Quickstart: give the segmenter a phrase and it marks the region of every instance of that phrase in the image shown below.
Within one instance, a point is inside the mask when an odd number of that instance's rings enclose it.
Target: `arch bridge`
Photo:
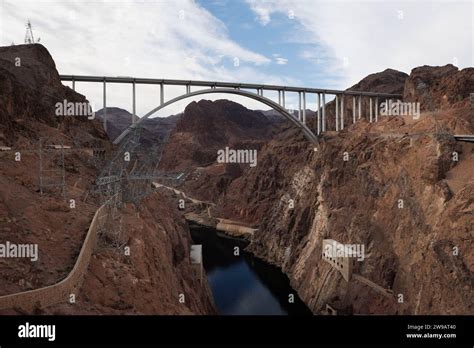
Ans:
[[[259,101],[275,110],[301,130],[308,140],[314,143],[318,143],[318,135],[328,130],[328,121],[326,117],[326,100],[328,95],[335,96],[335,131],[344,130],[344,104],[346,99],[352,98],[352,119],[353,123],[362,117],[362,99],[367,97],[369,108],[369,121],[373,122],[378,120],[379,99],[401,99],[403,95],[369,92],[363,91],[335,90],[301,87],[244,83],[209,81],[180,80],[126,77],[87,76],[80,75],[60,75],[61,80],[72,82],[72,87],[75,91],[76,82],[88,82],[101,83],[103,87],[103,104],[104,112],[103,117],[104,129],[107,130],[107,83],[114,83],[128,84],[132,86],[132,125],[114,140],[115,145],[119,143],[134,129],[147,119],[160,110],[171,104],[190,97],[215,93],[239,95]],[[159,86],[159,105],[140,118],[136,117],[136,84],[155,85]],[[306,105],[307,95],[314,95],[316,103],[316,128],[311,130],[307,124]],[[182,95],[165,101],[165,90],[166,86],[182,86],[186,88]],[[298,107],[296,115],[286,107],[286,93],[298,93]],[[278,100],[274,101],[269,97],[263,95],[265,91],[277,92]]]

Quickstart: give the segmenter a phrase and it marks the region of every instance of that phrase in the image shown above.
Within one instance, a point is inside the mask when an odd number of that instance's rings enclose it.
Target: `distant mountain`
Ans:
[[[167,137],[176,125],[182,114],[174,115],[164,118],[158,117],[145,120],[141,125],[143,129],[140,136],[142,145],[148,145],[154,142],[161,141]],[[119,135],[132,124],[132,114],[126,110],[115,107],[107,107],[107,133],[110,140],[114,140]],[[96,118],[103,121],[104,108],[96,112]]]
[[[368,75],[356,84],[346,90],[353,91],[366,91],[382,93],[397,94],[403,94],[405,82],[408,77],[410,77],[406,73],[392,69],[385,69],[384,71]]]
[[[203,166],[216,161],[216,151],[227,146],[243,148],[247,147],[258,148],[269,139],[275,130],[273,126],[273,117],[267,117],[263,112],[250,110],[239,104],[228,100],[218,100],[214,101],[203,100],[190,103],[177,123],[168,143],[163,156],[162,165],[163,169],[182,169],[194,165]]]
[[[255,110],[258,111],[265,115],[271,122],[275,123],[284,122],[285,120],[285,119],[278,111],[271,109],[267,110]]]

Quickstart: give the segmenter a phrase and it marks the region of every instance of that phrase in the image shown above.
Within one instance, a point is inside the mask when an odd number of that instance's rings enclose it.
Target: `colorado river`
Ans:
[[[239,240],[229,238],[212,229],[200,227],[191,227],[191,234],[195,244],[202,244],[203,264],[206,271],[208,280],[213,293],[215,303],[220,314],[225,315],[312,315],[310,311],[290,286],[288,278],[278,268],[268,264],[243,250],[247,243]],[[237,246],[240,250],[240,255],[235,257],[233,249]],[[294,294],[294,303],[289,303],[289,294]]]

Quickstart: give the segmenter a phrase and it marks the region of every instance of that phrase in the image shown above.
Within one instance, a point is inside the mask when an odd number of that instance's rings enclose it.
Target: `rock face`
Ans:
[[[456,102],[441,113],[425,113],[417,123],[400,117],[384,118],[374,125],[363,121],[333,136],[323,136],[318,152],[310,151],[302,136],[294,132],[289,132],[268,143],[262,150],[258,168],[248,170],[229,185],[220,216],[253,223],[261,221],[260,231],[255,234],[249,249],[257,255],[283,268],[302,298],[316,314],[321,312],[327,303],[347,313],[368,314],[468,314],[473,312],[474,258],[473,252],[474,202],[474,180],[472,175],[474,168],[473,145],[462,146],[444,133],[474,134],[473,110]],[[346,244],[364,244],[366,259],[358,266],[361,275],[386,289],[393,290],[393,298],[383,296],[358,280],[347,282],[322,259],[322,239],[333,239]],[[456,189],[451,186],[452,173],[458,165],[462,169],[455,174],[466,178]],[[460,153],[460,161],[453,161],[453,152]],[[397,303],[399,294],[403,295],[403,303]],[[294,201],[294,208],[290,208],[290,200]]]
[[[451,91],[451,80],[447,79],[447,84],[438,88],[449,95],[456,93],[466,96],[462,101],[449,103],[447,108],[434,113],[424,112],[418,121],[405,117],[382,117],[376,124],[361,120],[338,133],[329,133],[323,136],[317,152],[308,144],[301,133],[291,127],[281,127],[278,134],[264,144],[259,151],[257,168],[242,167],[241,173],[225,183],[225,187],[214,201],[218,203],[215,215],[259,226],[259,231],[254,234],[249,250],[258,256],[281,267],[300,296],[315,313],[322,313],[327,303],[342,313],[368,314],[473,314],[474,257],[473,253],[474,201],[474,150],[472,145],[456,143],[448,134],[474,134],[474,120],[471,109],[467,104],[467,90]],[[322,239],[332,239],[345,244],[359,244],[365,246],[365,259],[357,265],[356,273],[394,295],[386,296],[356,278],[346,281],[322,259]],[[404,94],[417,73],[415,69],[411,76],[391,70],[368,77],[352,88]],[[193,195],[204,195],[208,187],[195,187]],[[433,67],[435,77],[443,72]],[[458,161],[453,160],[454,152],[460,156]],[[206,177],[206,181],[216,181],[215,177]],[[223,174],[207,172],[208,176]]]
[[[0,240],[4,242],[38,244],[39,252],[39,259],[36,263],[24,258],[0,259],[1,295],[23,291],[55,283],[65,277],[73,265],[92,217],[97,206],[95,202],[81,202],[79,209],[71,209],[61,196],[57,190],[47,190],[42,197],[39,192],[39,139],[60,139],[67,145],[76,148],[95,146],[107,149],[109,145],[99,123],[89,120],[85,117],[60,117],[55,115],[55,103],[65,100],[83,102],[85,98],[61,84],[54,62],[48,52],[41,44],[0,47],[0,145],[11,147],[11,151],[0,152]],[[67,198],[80,201],[96,174],[96,170],[90,163],[91,156],[81,150],[64,154]]]
[[[122,232],[120,239],[130,250],[129,256],[124,254],[124,249],[111,247],[104,239],[98,245],[74,306],[66,305],[51,306],[44,311],[48,314],[151,314],[170,315],[217,314],[207,282],[205,273],[201,282],[198,266],[191,265],[189,257],[192,242],[187,224],[170,199],[162,194],[155,193],[149,196],[142,202],[139,213],[132,205],[127,205],[121,210]],[[179,300],[184,295],[184,304]]]
[[[63,116],[59,117],[55,115],[55,103],[65,101],[72,102],[86,102],[85,97],[62,85],[53,60],[46,48],[38,43],[31,45],[23,45],[0,47],[0,88],[2,92],[0,96],[0,143],[9,146],[38,140],[40,136],[47,136],[40,127],[45,126],[52,128],[58,128],[61,132],[75,140],[77,145],[86,146],[95,141],[106,139],[105,134],[98,125],[98,121],[92,121],[85,117]]]
[[[225,199],[226,205],[220,215],[253,223],[261,221],[259,232],[254,235],[250,250],[259,256],[283,268],[302,297],[315,313],[322,311],[326,303],[360,314],[387,313],[435,314],[472,312],[472,273],[473,269],[472,236],[474,202],[472,198],[474,183],[469,181],[456,195],[449,188],[445,178],[453,164],[449,154],[458,149],[453,142],[430,136],[386,138],[342,133],[339,138],[325,138],[323,146],[315,153],[309,152],[303,139],[297,144],[287,146],[296,138],[287,138],[288,142],[274,141],[265,148],[261,165],[280,162],[264,169],[260,167],[253,173],[246,173],[231,184],[226,193],[233,199]],[[396,304],[395,299],[389,300],[357,281],[345,282],[339,273],[330,271],[330,266],[321,259],[323,239],[333,239],[346,244],[361,244],[365,246],[366,258],[361,264],[359,273],[381,286],[404,296],[405,304]],[[395,123],[384,127],[383,131],[398,130],[400,125]],[[453,246],[458,246],[461,256],[452,256]],[[358,130],[362,133],[368,132],[370,128],[366,123]],[[469,161],[471,149],[463,154],[463,161]],[[343,152],[349,152],[349,161],[343,161]],[[294,208],[290,208],[290,199],[294,201]],[[260,201],[269,202],[265,208]],[[403,209],[398,207],[402,198]]]
[[[422,109],[430,111],[438,109],[445,109],[455,105],[467,105],[467,98],[474,90],[474,68],[467,68],[460,70],[454,66],[450,64],[442,67],[425,66],[414,68],[405,83],[404,94],[404,100],[412,102],[420,102]]]
[[[92,148],[102,147],[108,157],[114,149],[102,128],[101,120],[89,120],[85,117],[67,116],[55,116],[55,104],[65,99],[69,102],[86,102],[85,97],[62,85],[53,60],[46,49],[40,44],[0,47],[0,145],[11,147],[12,151],[0,151],[0,242],[38,245],[38,261],[32,262],[27,258],[0,258],[0,296],[34,289],[57,283],[68,275],[74,265],[95,211],[100,204],[90,190],[100,170],[92,161]],[[184,220],[167,200],[166,196],[152,195],[145,200],[137,211],[133,205],[126,205],[119,212],[121,220],[101,236],[82,286],[78,291],[76,305],[67,303],[46,308],[38,308],[37,313],[125,314],[129,313],[164,314],[214,314],[215,310],[205,277],[200,283],[189,260],[190,234]],[[71,148],[64,151],[66,200],[55,190],[47,190],[41,196],[38,188],[39,138],[60,139]],[[110,231],[121,231],[119,247],[107,237]],[[24,314],[21,308],[0,310],[2,314]],[[130,256],[124,256],[124,245],[130,246]],[[180,303],[180,293],[185,295],[185,303]],[[69,199],[74,199],[76,207],[71,207]],[[22,156],[16,161],[18,151]]]

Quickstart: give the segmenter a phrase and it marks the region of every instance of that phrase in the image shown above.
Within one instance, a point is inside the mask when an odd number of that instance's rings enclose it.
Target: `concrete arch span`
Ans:
[[[191,97],[208,94],[214,94],[218,93],[225,94],[232,94],[247,97],[259,101],[275,110],[301,130],[307,139],[316,145],[318,142],[317,136],[304,124],[289,113],[284,107],[270,99],[260,95],[251,92],[233,88],[211,88],[192,92],[179,96],[168,101],[153,109],[124,131],[114,140],[114,144],[119,144],[133,129],[138,127],[143,122],[151,116],[165,107],[182,100]]]

